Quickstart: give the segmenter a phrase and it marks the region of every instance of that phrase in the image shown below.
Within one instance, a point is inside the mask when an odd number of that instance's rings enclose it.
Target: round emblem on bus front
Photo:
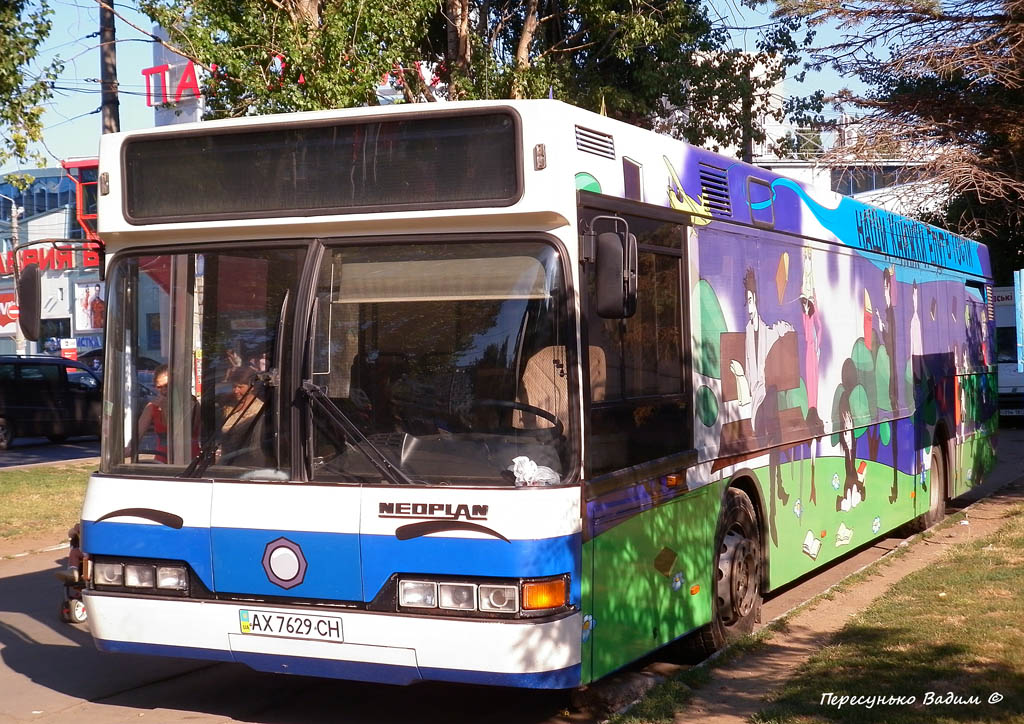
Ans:
[[[293,588],[303,582],[307,566],[307,562],[299,545],[281,536],[266,545],[262,560],[263,567],[270,581],[276,585],[286,589]]]

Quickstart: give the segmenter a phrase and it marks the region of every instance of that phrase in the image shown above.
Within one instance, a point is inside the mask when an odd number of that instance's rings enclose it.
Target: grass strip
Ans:
[[[95,469],[95,462],[87,463],[78,462],[5,470],[0,468],[0,539],[12,538],[56,529],[69,527],[79,520],[89,474]]]
[[[1016,506],[1007,524],[994,534],[970,543],[955,546],[940,560],[904,578],[852,620],[824,648],[807,661],[754,719],[761,724],[811,724],[819,722],[910,724],[938,724],[1024,721],[1024,599],[1024,513]]]

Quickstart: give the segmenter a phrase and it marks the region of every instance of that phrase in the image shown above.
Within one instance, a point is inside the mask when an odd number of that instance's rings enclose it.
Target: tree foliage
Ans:
[[[40,45],[48,37],[51,27],[51,11],[45,0],[3,0],[0,4],[0,166],[12,160],[20,165],[32,161],[42,164],[42,157],[31,149],[31,143],[41,141],[43,104],[51,97],[53,82],[63,66],[58,59],[40,67],[36,66]]]
[[[700,1],[654,0],[642,3],[621,0],[358,0],[140,0],[140,8],[165,28],[175,49],[214,71],[206,89],[208,115],[215,116],[327,108],[377,103],[377,86],[385,79],[409,102],[442,100],[552,97],[596,111],[712,146],[739,146],[747,124],[755,142],[764,138],[758,119],[781,115],[779,104],[770,97],[774,86],[800,58],[799,20],[789,19],[765,31],[754,54],[730,49],[727,29],[715,23]]]
[[[920,177],[933,181],[931,193],[956,200],[948,206],[947,224],[990,241],[1022,236],[1024,217],[1024,0],[856,0],[840,3],[811,0],[782,0],[779,12],[788,17],[800,17],[812,25],[829,22],[839,26],[843,40],[816,52],[816,63],[832,65],[840,74],[861,79],[870,89],[865,93],[842,92],[833,100],[856,113],[857,139],[838,152],[860,158],[878,157],[897,148],[900,155],[920,163]]]

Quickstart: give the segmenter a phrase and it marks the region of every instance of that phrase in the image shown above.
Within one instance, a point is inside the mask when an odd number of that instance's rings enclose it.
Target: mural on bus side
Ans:
[[[694,215],[689,247],[698,280],[690,292],[695,444],[702,462],[687,471],[684,482],[671,475],[610,492],[588,503],[585,552],[600,564],[583,585],[598,592],[584,632],[587,674],[600,676],[643,654],[652,634],[662,644],[709,621],[712,614],[713,546],[722,487],[738,474],[751,474],[759,483],[772,588],[792,580],[928,509],[931,434],[942,419],[955,439],[955,490],[959,494],[995,462],[990,435],[996,422],[995,374],[984,374],[990,319],[981,295],[954,276],[912,262],[938,263],[983,276],[989,271],[986,251],[949,234],[825,192],[808,191],[796,183],[743,164],[718,169],[724,158],[690,147],[679,160],[663,156],[660,188],[647,185],[647,199]],[[701,176],[708,167],[729,183],[705,190]],[[887,252],[912,263],[894,265],[875,252]],[[806,241],[810,237],[845,245],[846,249]],[[605,193],[615,193],[616,179],[607,177]],[[590,174],[576,182],[598,185]],[[720,222],[727,215],[747,226]]]
[[[802,246],[780,235],[751,234],[713,224],[696,229],[700,280],[692,295],[701,314],[693,342],[697,417],[696,444],[709,462],[694,477],[712,481],[751,469],[760,483],[767,518],[768,546],[799,551],[807,557],[785,556],[772,560],[772,585],[792,578],[872,536],[925,511],[928,501],[931,432],[944,414],[955,438],[957,486],[962,490],[991,465],[995,455],[987,436],[995,423],[994,375],[985,374],[990,319],[981,294],[952,277],[913,265],[893,266],[861,251],[838,253]],[[775,227],[796,226],[786,215],[801,211],[777,207]],[[982,263],[976,254],[959,256],[958,265],[972,270]],[[906,246],[905,253],[950,258],[933,246],[916,252]],[[841,225],[829,230],[842,241],[853,232]],[[670,203],[679,179],[670,175],[668,187]],[[841,213],[843,225],[853,218],[850,207]],[[817,222],[832,223],[825,214],[814,214]]]

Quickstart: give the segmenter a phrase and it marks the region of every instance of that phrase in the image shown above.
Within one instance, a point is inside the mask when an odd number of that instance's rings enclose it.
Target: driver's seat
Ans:
[[[563,431],[569,430],[568,386],[569,369],[565,346],[549,346],[538,350],[526,363],[517,397],[518,402],[534,406],[553,413],[562,424]],[[589,359],[592,401],[602,401],[605,397],[606,363],[604,350],[596,346],[589,346]],[[548,420],[528,412],[514,410],[512,421],[513,426],[522,429],[549,429],[554,425]]]

